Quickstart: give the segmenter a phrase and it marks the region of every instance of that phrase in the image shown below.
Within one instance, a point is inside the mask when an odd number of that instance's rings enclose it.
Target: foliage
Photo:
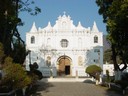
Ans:
[[[26,51],[25,47],[23,43],[18,43],[18,40],[16,40],[14,46],[13,51],[12,49],[13,55],[12,53],[13,62],[23,64],[26,57]]]
[[[3,59],[5,55],[3,49],[3,45],[4,44],[0,43],[0,70],[2,66],[1,65],[3,61]]]
[[[10,57],[6,57],[4,61],[4,67],[5,67],[12,64],[13,63],[13,59]]]
[[[30,69],[30,76],[32,72],[32,76],[34,73],[37,77],[38,80],[39,78],[39,80],[43,78],[43,77],[42,73],[38,70],[37,71],[38,67],[38,65],[35,61],[34,63],[29,65]]]
[[[32,85],[36,83],[38,79],[38,76],[32,72],[28,71],[27,70],[27,75],[30,77],[31,81],[32,82],[28,85]]]
[[[103,59],[104,65],[107,61],[107,63],[112,64],[113,64],[112,55],[112,50],[111,49],[107,49],[104,53]],[[118,55],[117,58],[117,63],[120,64],[121,62],[121,61]]]
[[[4,74],[5,74],[2,79],[2,85],[6,86],[10,86],[14,89],[19,89],[24,87],[31,83],[31,78],[27,75],[27,71],[26,73],[24,69],[20,64],[13,63],[11,58],[9,56],[7,59],[6,57],[5,64],[5,65],[3,69]]]
[[[35,61],[34,63],[29,65],[30,69],[30,71],[37,70],[38,69],[38,65]]]
[[[103,22],[105,22],[106,23],[108,19],[108,10],[109,8],[112,4],[113,0],[96,0],[96,4],[100,7],[98,13],[99,11],[99,14],[103,16]]]
[[[0,0],[0,41],[3,45],[4,52],[6,56],[11,56],[16,64],[17,63],[23,64],[23,62],[25,58],[26,51],[25,48],[25,44],[23,40],[21,38],[17,28],[18,25],[23,25],[22,21],[18,16],[19,12],[21,12],[25,11],[31,14],[32,15],[36,15],[41,12],[40,7],[39,9],[36,5],[34,8],[33,4],[34,6],[34,0],[3,0],[5,1]]]
[[[20,12],[25,11],[31,14],[32,15],[36,15],[41,12],[41,9],[39,7],[35,6],[35,7],[31,5],[34,5],[35,4],[34,0],[26,0],[22,1],[24,0],[19,0],[19,7],[18,5],[19,9]],[[33,7],[33,8],[32,9],[32,7]]]
[[[107,27],[108,36],[107,37],[109,41],[110,45],[111,43],[112,54],[112,58],[114,65],[115,70],[117,70],[124,71],[122,70],[126,69],[128,60],[127,58],[128,54],[127,55],[128,50],[127,52],[128,44],[128,38],[127,40],[128,34],[128,26],[127,28],[128,22],[128,0],[96,0],[97,5],[100,7],[99,10],[99,14],[103,16],[103,21],[107,24],[106,28]],[[124,67],[120,69],[118,65],[117,58],[118,57],[119,57],[121,61],[121,64],[124,64]]]
[[[91,65],[86,68],[86,73],[87,73],[91,76],[95,78],[97,80],[99,80],[99,77],[102,71],[101,67],[100,67],[96,65]]]
[[[111,81],[109,73],[109,70],[106,70],[106,77],[107,75],[106,81],[109,82]]]
[[[111,56],[112,58],[112,54],[111,49],[107,49],[104,53],[103,60],[104,64],[107,62],[111,64],[113,63]]]

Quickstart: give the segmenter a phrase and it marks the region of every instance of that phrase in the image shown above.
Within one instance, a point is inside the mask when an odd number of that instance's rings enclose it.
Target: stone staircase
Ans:
[[[44,78],[40,81],[47,82],[82,82],[89,81],[93,81],[92,78],[76,78],[78,77],[74,78],[59,78],[61,77],[57,78],[49,77],[51,78]]]

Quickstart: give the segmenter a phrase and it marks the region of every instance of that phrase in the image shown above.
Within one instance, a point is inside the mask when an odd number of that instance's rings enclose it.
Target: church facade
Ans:
[[[69,15],[63,14],[63,15],[58,17],[58,18],[53,26],[52,26],[49,21],[48,24],[46,27],[37,29],[35,24],[34,22],[30,31],[26,33],[26,49],[29,50],[29,54],[26,58],[26,69],[29,70],[29,64],[33,64],[36,61],[39,66],[39,68],[38,68],[42,73],[45,76],[50,76],[52,73],[52,76],[63,76],[67,75],[72,76],[87,76],[87,74],[85,72],[86,67],[92,64],[95,64],[99,66],[103,67],[103,33],[99,31],[95,21],[93,25],[92,24],[92,28],[88,27],[88,28],[83,27],[81,23],[79,22],[78,21],[78,25],[74,25],[73,22],[73,21]]]

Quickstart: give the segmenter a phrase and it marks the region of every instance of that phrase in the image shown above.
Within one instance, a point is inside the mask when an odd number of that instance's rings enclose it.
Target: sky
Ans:
[[[26,32],[29,32],[32,26],[32,25],[34,21],[38,30],[39,27],[43,28],[46,27],[49,21],[50,21],[52,26],[54,25],[58,17],[61,15],[62,16],[66,11],[66,15],[69,15],[73,21],[74,25],[76,25],[77,26],[79,21],[81,22],[82,26],[86,27],[84,28],[90,27],[92,28],[94,21],[95,21],[100,32],[103,32],[103,34],[107,34],[106,31],[106,27],[104,23],[103,24],[103,19],[101,15],[98,14],[98,9],[99,9],[95,2],[95,0],[35,0],[35,6],[39,6],[37,7],[41,8],[41,13],[40,13],[36,16],[31,16],[29,13],[25,12],[20,13],[19,16],[22,20],[24,23],[24,25],[23,26],[19,26],[18,29],[20,33],[21,37],[25,42],[26,38]]]

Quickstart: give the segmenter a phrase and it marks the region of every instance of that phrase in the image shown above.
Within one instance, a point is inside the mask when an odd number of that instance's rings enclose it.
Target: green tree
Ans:
[[[25,49],[25,47],[23,43],[18,43],[18,40],[15,40],[15,42],[13,46],[14,46],[13,50],[12,51],[13,54],[12,55],[13,60],[16,64],[17,63],[23,64],[26,57],[27,53]]]
[[[104,65],[107,61],[107,63],[112,64],[113,64],[112,55],[112,50],[111,49],[107,49],[104,53],[103,59]],[[121,62],[121,61],[118,55],[117,58],[117,63],[120,64]]]
[[[0,43],[0,70],[2,67],[3,59],[5,55],[3,49],[3,45],[4,44]]]
[[[113,63],[111,56],[112,58],[112,53],[111,49],[107,49],[104,53],[103,59],[104,65],[107,61],[110,65],[111,64]]]
[[[26,11],[32,15],[36,15],[40,12],[42,11],[38,8],[39,7],[33,6],[32,7],[30,6],[35,3],[34,2],[33,0],[3,0],[5,1],[0,0],[0,41],[3,45],[5,55],[7,56],[11,56],[13,59],[15,61],[19,63],[23,62],[23,60],[19,61],[20,62],[16,61],[17,60],[15,59],[20,60],[15,57],[18,57],[19,59],[18,55],[25,56],[26,55],[24,55],[26,51],[25,52],[25,44],[23,40],[21,38],[17,28],[18,25],[22,25],[23,24],[21,19],[18,16],[19,12],[21,12]],[[20,54],[17,53],[19,53],[19,50],[17,49],[17,50],[15,49],[18,48],[18,46],[19,46],[23,48],[24,48],[24,51],[23,49],[22,51],[20,47]],[[14,38],[15,40],[16,38],[17,42],[15,42]],[[21,59],[24,59],[24,57],[21,57]],[[18,51],[18,52],[14,52],[16,51]],[[31,8],[33,7],[33,8],[33,9]],[[18,45],[17,47],[16,45],[17,45]]]
[[[127,68],[127,64],[128,60],[127,58],[128,38],[127,40],[128,34],[128,26],[127,28],[128,22],[128,0],[96,0],[97,5],[100,7],[99,10],[99,14],[103,16],[103,20],[107,25],[107,29],[108,35],[107,37],[111,45],[112,53],[112,58],[115,70],[117,71],[118,70],[122,71]],[[120,68],[117,61],[117,57],[119,57],[121,61],[121,64],[124,64],[124,67],[122,68]]]

